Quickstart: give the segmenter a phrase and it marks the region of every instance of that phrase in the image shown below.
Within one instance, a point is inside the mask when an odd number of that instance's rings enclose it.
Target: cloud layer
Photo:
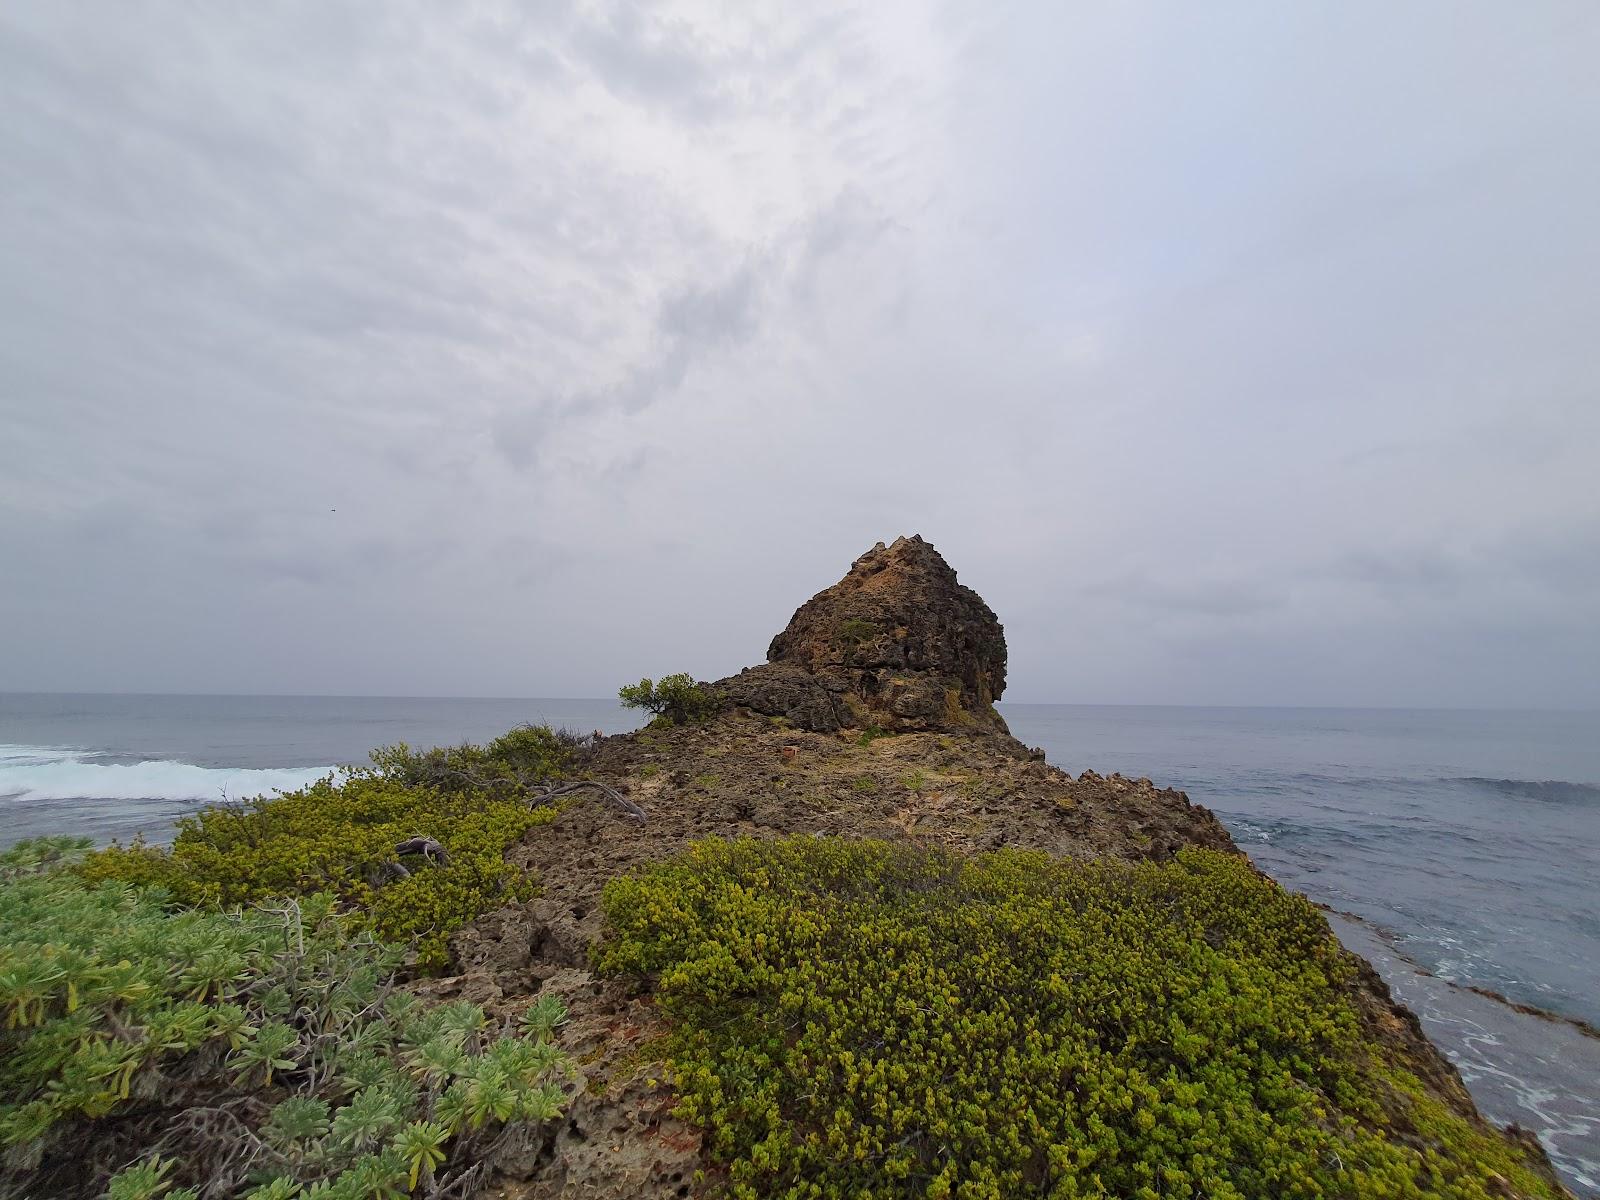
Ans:
[[[21,3],[0,17],[0,631],[0,689],[597,695],[638,674],[686,669],[710,678],[756,660],[792,609],[874,541],[916,531],[933,541],[1008,624],[1017,701],[1600,706],[1600,381],[1592,326],[1600,305],[1600,15],[1591,4],[1064,6],[575,4],[306,4],[237,9]]]

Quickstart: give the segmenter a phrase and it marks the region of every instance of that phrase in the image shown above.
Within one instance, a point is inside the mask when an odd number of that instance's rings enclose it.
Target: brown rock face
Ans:
[[[931,545],[914,535],[876,546],[858,559],[843,580],[808,600],[770,644],[767,663],[716,684],[729,702],[818,732],[856,725],[899,730],[975,727],[1005,729],[992,705],[1005,687],[1006,649],[1002,625],[977,593],[959,583],[955,572]]]

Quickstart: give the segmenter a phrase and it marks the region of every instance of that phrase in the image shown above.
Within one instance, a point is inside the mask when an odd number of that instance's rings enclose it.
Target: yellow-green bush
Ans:
[[[1522,1164],[1521,1150],[1448,1112],[1362,1040],[1356,1015],[1340,989],[1350,971],[1320,914],[1231,856],[1190,850],[1170,865],[1074,864],[1008,851],[968,860],[891,843],[806,839],[701,843],[675,860],[608,885],[603,902],[613,933],[596,954],[602,970],[658,975],[658,1000],[675,1023],[670,1060],[684,1115],[702,1124],[739,1197],[1140,1197],[1490,1197],[1501,1175],[1529,1197],[1555,1193]]]
[[[506,792],[561,778],[569,762],[571,746],[577,743],[575,736],[543,726],[523,725],[481,746],[471,744],[417,751],[403,743],[374,750],[370,756],[378,772],[391,779],[414,786],[430,786],[448,791],[483,790]]]
[[[504,851],[532,827],[552,819],[550,808],[529,808],[529,785],[560,778],[566,758],[564,746],[547,728],[519,729],[487,745],[417,752],[403,745],[373,752],[375,768],[341,772],[295,792],[205,809],[181,820],[172,847],[114,846],[90,856],[80,870],[88,881],[114,880],[162,887],[184,905],[237,905],[279,896],[326,892],[366,911],[375,930],[390,941],[417,937],[420,962],[435,966],[447,961],[447,936],[481,913],[532,894],[533,882],[504,859]],[[390,878],[383,865],[395,861],[395,846],[412,837],[433,837],[450,856],[444,865],[407,859],[408,877]]]

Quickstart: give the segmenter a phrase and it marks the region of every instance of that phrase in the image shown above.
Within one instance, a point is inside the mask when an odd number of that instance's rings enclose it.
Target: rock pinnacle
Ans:
[[[915,535],[876,545],[855,561],[844,578],[803,604],[769,646],[767,663],[716,684],[729,702],[819,732],[848,726],[892,730],[976,728],[1005,730],[992,705],[1004,690],[1007,654],[1002,625],[977,593],[959,583],[955,572],[932,545]]]

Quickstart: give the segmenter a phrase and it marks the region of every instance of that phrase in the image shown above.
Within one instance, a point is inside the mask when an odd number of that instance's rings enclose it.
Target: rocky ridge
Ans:
[[[608,879],[679,852],[702,837],[774,837],[795,834],[904,840],[969,852],[1016,846],[1071,858],[1167,859],[1188,845],[1238,852],[1220,822],[1181,792],[1117,775],[1068,774],[1010,736],[992,705],[1005,686],[1006,650],[1002,627],[991,610],[920,537],[868,550],[841,581],[807,601],[772,642],[766,663],[712,684],[725,709],[710,722],[597,739],[583,750],[579,771],[616,787],[649,814],[640,824],[599,803],[574,803],[512,852],[513,859],[539,878],[543,893],[534,901],[500,910],[463,931],[452,942],[458,974],[425,985],[435,995],[466,997],[499,1014],[513,1015],[536,994],[559,995],[573,1014],[561,1041],[584,1070],[564,1121],[552,1134],[502,1159],[493,1195],[509,1198],[686,1197],[705,1190],[696,1173],[708,1170],[698,1130],[671,1116],[676,1101],[663,1080],[663,1028],[650,996],[589,971],[589,951],[603,934],[599,895]],[[1460,1079],[1364,962],[1351,996],[1369,1038],[1458,1113],[1480,1120]]]

